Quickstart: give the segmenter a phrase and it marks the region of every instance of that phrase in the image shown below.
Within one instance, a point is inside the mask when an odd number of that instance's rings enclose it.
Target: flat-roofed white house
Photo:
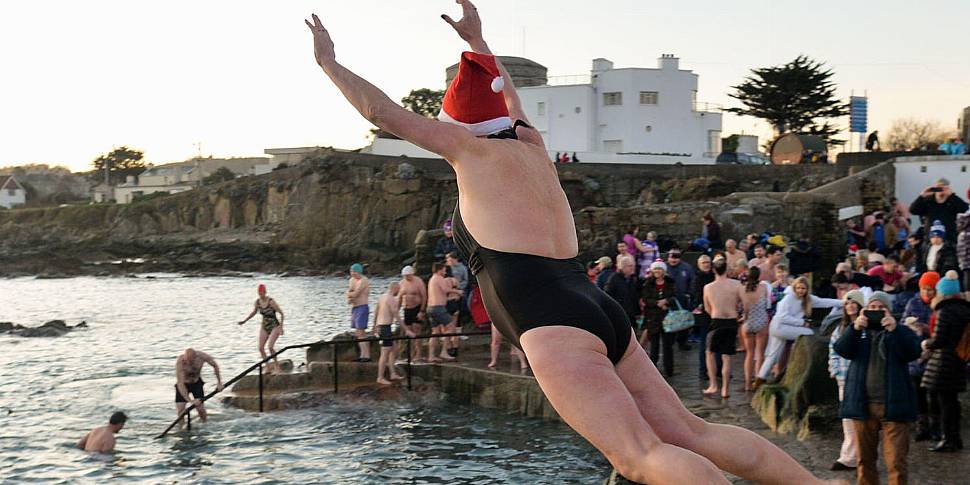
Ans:
[[[0,175],[0,206],[9,209],[26,204],[26,190],[16,179],[13,175]]]
[[[697,101],[698,75],[689,70],[680,69],[678,57],[666,54],[659,58],[657,68],[617,68],[608,59],[594,58],[589,76],[552,77],[546,85],[517,88],[525,113],[542,135],[550,152],[577,152],[580,161],[605,161],[633,163],[713,163],[721,149],[722,114],[719,106]]]

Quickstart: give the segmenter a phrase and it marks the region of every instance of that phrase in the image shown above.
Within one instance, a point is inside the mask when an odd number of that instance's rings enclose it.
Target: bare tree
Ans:
[[[937,145],[943,142],[952,135],[951,130],[947,130],[938,120],[921,120],[913,118],[894,119],[886,139],[887,148],[892,151],[908,151],[917,150],[932,145]]]

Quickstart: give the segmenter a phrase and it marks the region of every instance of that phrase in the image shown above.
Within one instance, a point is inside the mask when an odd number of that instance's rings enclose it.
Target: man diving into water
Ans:
[[[463,54],[457,77],[447,91],[438,122],[406,110],[389,99],[384,93],[337,62],[331,37],[316,15],[306,23],[313,35],[316,61],[351,104],[372,124],[445,158],[456,172],[459,196],[453,219],[455,239],[479,282],[486,308],[498,329],[526,354],[540,387],[563,420],[601,451],[619,472],[628,479],[651,484],[728,484],[721,469],[753,481],[772,484],[805,484],[822,483],[781,450],[753,432],[738,427],[709,423],[688,412],[635,339],[624,309],[589,282],[583,265],[577,261],[578,243],[572,212],[540,134],[528,124],[510,76],[492,55],[482,36],[479,15],[470,1],[458,0],[464,12],[460,21],[443,16],[472,50]]]

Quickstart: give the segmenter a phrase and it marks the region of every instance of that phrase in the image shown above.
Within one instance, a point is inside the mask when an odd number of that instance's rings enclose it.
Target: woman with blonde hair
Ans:
[[[769,340],[764,361],[761,366],[754,387],[756,389],[765,382],[772,368],[778,361],[784,349],[786,342],[796,340],[799,336],[815,334],[808,321],[813,308],[841,308],[843,301],[835,299],[820,298],[810,294],[808,280],[804,277],[798,277],[786,291],[769,325]]]

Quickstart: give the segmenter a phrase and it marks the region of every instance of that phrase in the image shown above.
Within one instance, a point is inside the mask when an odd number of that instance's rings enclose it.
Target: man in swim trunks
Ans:
[[[428,283],[428,300],[427,313],[429,322],[431,326],[433,335],[446,333],[447,327],[451,322],[451,315],[446,307],[449,296],[460,295],[459,291],[451,280],[445,276],[447,266],[443,263],[434,263],[432,269],[433,273]],[[436,345],[439,339],[435,338],[429,339],[428,345],[429,357],[428,362],[439,362],[443,360],[455,360],[446,352],[449,346],[448,337],[442,337],[441,341],[442,349],[439,357],[436,357]]]
[[[752,481],[769,484],[820,483],[788,455],[757,434],[743,428],[706,422],[688,411],[634,339],[631,325],[620,306],[589,281],[578,259],[578,240],[572,211],[540,133],[529,125],[511,78],[483,40],[479,12],[469,0],[458,0],[464,14],[460,21],[443,16],[473,51],[463,53],[458,73],[446,92],[439,122],[404,109],[384,93],[337,62],[331,37],[316,14],[306,24],[313,36],[316,62],[355,108],[374,125],[446,159],[456,172],[459,196],[453,219],[455,239],[477,281],[490,317],[498,329],[527,355],[539,386],[563,420],[601,451],[623,476],[635,482],[658,484],[729,484],[719,468]],[[398,36],[395,48],[407,50]]]
[[[188,348],[177,359],[175,368],[177,378],[175,399],[177,414],[181,417],[186,407],[186,402],[194,405],[199,417],[204,423],[207,419],[207,414],[202,400],[205,395],[203,387],[204,383],[201,377],[201,371],[204,364],[208,363],[213,369],[217,379],[217,391],[221,391],[223,387],[219,366],[213,357],[203,352]]]
[[[413,267],[409,265],[403,268],[401,272],[400,289],[399,294],[400,304],[403,309],[403,319],[406,336],[414,337],[422,333],[422,321],[424,317],[424,309],[427,299],[427,294],[424,282],[416,275]],[[413,360],[418,361],[422,359],[422,345],[412,345]]]
[[[392,324],[396,323],[401,326],[399,290],[401,285],[397,282],[392,282],[386,292],[379,297],[375,313],[375,324],[374,335],[383,338],[389,338],[393,336]],[[380,340],[381,348],[378,364],[378,370],[377,383],[387,385],[391,384],[393,380],[398,380],[404,378],[398,375],[394,366],[396,357],[396,342],[391,340]],[[384,378],[384,369],[387,369],[389,380]]]
[[[116,443],[115,435],[125,426],[127,417],[123,412],[119,411],[112,414],[107,425],[94,428],[77,443],[77,447],[85,451],[103,453],[113,451]]]
[[[366,337],[366,330],[368,326],[369,308],[368,304],[369,300],[369,280],[363,274],[363,266],[359,263],[354,263],[350,269],[349,288],[346,294],[348,303],[351,307],[351,328],[354,328],[356,339],[362,339]],[[358,342],[360,355],[357,362],[370,362],[370,342]]]
[[[720,255],[712,263],[715,276],[715,281],[706,285],[703,291],[704,307],[712,317],[705,344],[709,385],[702,393],[712,396],[718,392],[716,354],[721,354],[722,364],[722,379],[721,396],[728,399],[731,368],[731,358],[736,352],[738,325],[738,309],[742,301],[743,285],[738,281],[727,277],[727,259]]]

